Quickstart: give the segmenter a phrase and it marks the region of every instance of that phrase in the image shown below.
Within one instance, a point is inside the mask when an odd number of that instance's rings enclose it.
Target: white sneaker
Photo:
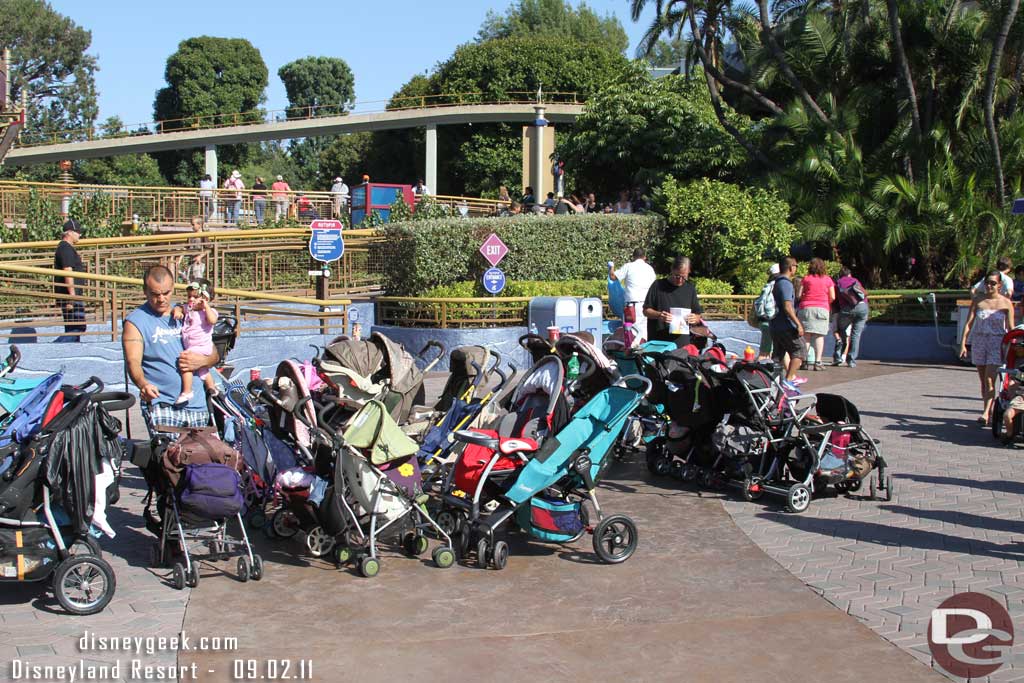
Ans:
[[[175,401],[174,405],[181,405],[186,404],[191,401],[194,396],[194,392],[191,391],[187,392],[183,392],[179,395]]]

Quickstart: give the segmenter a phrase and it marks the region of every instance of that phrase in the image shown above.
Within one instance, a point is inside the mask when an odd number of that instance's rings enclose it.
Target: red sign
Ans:
[[[316,230],[343,230],[343,223],[338,220],[318,219],[312,221],[310,225],[311,229]]]
[[[492,267],[496,267],[504,257],[508,254],[509,250],[502,240],[493,232],[485,241],[481,247],[480,252]]]

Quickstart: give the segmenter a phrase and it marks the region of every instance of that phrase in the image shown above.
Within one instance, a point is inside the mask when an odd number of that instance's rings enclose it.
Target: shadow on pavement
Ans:
[[[907,479],[923,483],[954,486],[960,486],[998,492],[1020,495],[1024,494],[1024,482],[1004,480],[978,480],[944,476],[909,473],[895,473],[893,478],[902,479]]]

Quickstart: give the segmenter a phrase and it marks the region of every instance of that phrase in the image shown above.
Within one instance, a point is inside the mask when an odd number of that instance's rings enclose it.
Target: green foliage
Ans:
[[[351,108],[355,101],[355,83],[353,73],[344,59],[329,57],[305,57],[283,65],[278,71],[278,75],[285,87],[289,103],[288,118],[300,118],[320,114],[340,114]],[[316,112],[318,107],[324,107],[326,111]]]
[[[463,179],[463,192],[470,196],[482,196],[486,193],[491,193],[496,196],[497,188],[502,185],[514,188],[521,185],[523,158],[521,140],[511,126],[502,124],[494,127],[493,131],[475,133],[460,147],[460,151],[454,163],[454,167],[459,177]]]
[[[488,266],[478,250],[488,235],[494,231],[508,246],[511,253],[500,263],[510,282],[525,280],[577,280],[601,278],[605,275],[607,261],[624,262],[635,247],[640,246],[653,251],[661,244],[664,229],[662,220],[656,216],[596,214],[583,216],[525,216],[479,219],[452,218],[388,224],[384,229],[388,262],[393,265],[385,274],[385,290],[392,295],[414,295],[433,287],[465,280],[477,280]]]
[[[29,188],[26,212],[26,222],[24,237],[17,230],[8,235],[5,227],[4,241],[21,241],[23,237],[26,241],[39,241],[61,239],[61,227],[64,221],[57,206],[47,198],[42,195],[34,188]]]
[[[163,121],[182,120],[168,125],[164,129],[187,128],[201,123],[197,117],[249,112],[254,112],[265,100],[264,92],[268,83],[268,70],[259,51],[246,39],[202,36],[187,39],[179,43],[177,51],[168,58],[165,71],[166,86],[157,91],[154,106],[154,119]],[[187,185],[195,184],[200,174],[200,153],[165,152],[158,156],[161,172],[168,178]],[[242,145],[224,145],[218,147],[219,161],[223,168],[243,165],[249,158],[248,146]],[[254,113],[240,118],[242,122],[260,120],[260,114]]]
[[[736,291],[741,294],[759,294],[767,281],[771,267],[778,259],[748,261],[740,264],[736,269],[733,275],[736,285]]]
[[[652,67],[669,68],[677,68],[688,57],[689,41],[677,35],[667,40],[663,39],[657,41],[648,54],[644,55],[645,59]]]
[[[561,281],[508,281],[505,288],[499,296],[504,297],[565,296],[586,297],[602,297],[607,295],[606,280],[563,280]],[[484,288],[481,280],[461,281],[447,285],[438,286],[421,293],[424,298],[466,298],[491,296]]]
[[[342,177],[351,188],[367,169],[368,158],[372,152],[373,133],[365,132],[359,132],[334,137],[325,149],[319,155],[319,167],[322,178],[331,179],[335,177]]]
[[[670,176],[655,192],[655,204],[666,214],[670,230],[667,242],[671,252],[690,255],[695,273],[718,278],[732,278],[748,262],[761,262],[767,257],[773,258],[789,252],[790,245],[797,235],[795,228],[788,222],[789,207],[772,193],[758,188],[743,188],[736,185],[704,179],[682,184]]]
[[[502,15],[490,9],[477,37],[478,42],[520,35],[540,35],[551,36],[574,42],[588,42],[600,44],[611,50],[624,52],[630,43],[628,37],[619,21],[612,14],[601,18],[583,2],[575,10],[566,0],[519,0],[509,6]]]
[[[713,278],[693,277],[691,279],[699,295],[732,295],[734,292],[733,286],[730,282]]]
[[[49,133],[79,129],[77,133],[62,136],[70,140],[85,139],[85,129],[93,125],[98,113],[94,76],[97,67],[96,56],[86,53],[91,45],[91,32],[55,11],[48,3],[37,0],[0,0],[0,46],[12,49],[8,98],[15,103],[20,103],[24,92],[28,100],[28,119],[25,131],[26,139],[31,139],[31,133]]]
[[[653,80],[643,63],[637,62],[588,101],[588,106],[565,137],[560,138],[557,153],[575,177],[577,183],[604,196],[613,196],[622,188],[637,186],[653,187],[670,175],[680,180],[703,177],[729,179],[743,171],[746,165],[746,153],[719,124],[705,86],[699,78],[671,76]],[[746,130],[751,126],[749,119],[729,111],[729,120],[739,128]]]

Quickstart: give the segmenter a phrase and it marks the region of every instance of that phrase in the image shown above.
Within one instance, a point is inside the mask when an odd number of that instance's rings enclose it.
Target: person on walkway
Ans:
[[[624,190],[619,192],[619,199],[614,206],[614,212],[618,214],[633,214],[633,205],[630,199],[628,191]]]
[[[678,255],[673,262],[671,271],[666,278],[657,280],[650,287],[643,303],[643,315],[647,318],[648,340],[673,341],[680,347],[690,344],[690,334],[686,332],[673,332],[673,329],[680,329],[680,324],[684,322],[688,326],[704,324],[701,317],[702,309],[695,286],[689,279],[691,265],[690,258]],[[681,309],[688,310],[683,320],[675,320],[671,309]]]
[[[860,341],[869,316],[869,309],[867,292],[859,280],[853,276],[850,269],[844,266],[840,271],[835,287],[838,312],[836,323],[838,339],[833,354],[833,366],[840,366],[843,362],[843,353],[847,348],[846,361],[848,367],[855,368],[859,352]]]
[[[275,220],[279,221],[288,214],[289,196],[291,189],[288,183],[284,181],[282,175],[276,175],[276,181],[271,185],[272,197],[275,204]]]
[[[601,213],[601,208],[597,201],[594,193],[591,192],[586,194],[586,199],[584,203],[585,213]]]
[[[770,329],[772,337],[772,358],[784,367],[786,380],[795,385],[803,384],[807,379],[796,374],[807,354],[807,347],[804,341],[804,331],[803,326],[797,314],[795,292],[792,280],[796,273],[797,261],[788,255],[779,261],[779,273],[775,280],[773,290],[776,306],[776,312],[770,323]]]
[[[960,348],[960,358],[966,358],[968,339],[971,347],[971,361],[976,366],[979,378],[983,403],[982,415],[977,420],[980,425],[984,426],[988,424],[994,392],[994,381],[996,373],[1003,361],[1001,350],[1002,339],[1006,332],[1014,327],[1013,303],[999,292],[1002,286],[1001,271],[993,270],[982,281],[985,291],[985,296],[973,298],[969,311]]]
[[[1024,301],[1024,265],[1018,265],[1016,268],[1013,283],[1013,291],[1012,300],[1015,302],[1019,302]]]
[[[213,212],[214,203],[213,199],[214,195],[215,185],[210,175],[204,175],[199,184],[200,211],[204,218],[204,221],[208,222]]]
[[[266,195],[267,187],[262,177],[256,176],[254,185],[252,187],[253,193],[252,197],[253,201],[255,218],[257,225],[262,225],[264,222],[266,203]]]
[[[296,202],[298,219],[316,220],[320,218],[319,214],[312,202],[303,192],[300,192]]]
[[[780,272],[780,267],[778,263],[773,263],[770,268],[768,278],[758,298],[755,302],[755,308],[757,301],[765,300],[766,317],[758,319],[758,326],[760,333],[758,356],[759,360],[771,359],[773,347],[770,324],[776,310],[774,294],[774,283]]]
[[[535,192],[533,187],[527,186],[524,191],[524,193],[520,201],[523,209],[527,211],[532,211],[533,207],[536,202]]]
[[[503,203],[507,205],[512,201],[506,186],[500,185],[498,193],[498,201]]]
[[[823,259],[815,257],[810,261],[807,275],[802,278],[798,298],[798,315],[803,327],[806,341],[814,350],[814,370],[824,370],[822,361],[825,337],[829,332],[830,311],[835,298],[835,283],[827,274]]]
[[[349,200],[349,188],[340,176],[334,179],[332,186],[330,190],[332,197],[334,219],[340,219],[347,214],[347,207]]]
[[[648,339],[648,329],[647,318],[641,310],[647,297],[648,292],[657,279],[654,269],[647,263],[644,248],[635,248],[632,254],[632,260],[615,271],[613,263],[609,263],[609,279],[620,281],[623,287],[626,306],[634,305],[636,315],[633,330],[635,338],[644,340]]]
[[[999,289],[999,294],[1008,298],[1012,298],[1014,291],[1014,284],[1010,274],[1013,268],[1011,258],[1003,256],[997,260],[996,269],[999,273],[1001,283]],[[987,294],[984,282],[986,278],[983,278],[974,284],[971,291],[974,298],[984,298]]]
[[[128,375],[133,384],[139,389],[141,402],[150,404],[150,415],[153,425],[180,428],[205,426],[210,422],[204,392],[195,392],[191,400],[183,406],[173,405],[181,391],[181,371],[195,372],[215,365],[220,360],[215,348],[210,355],[184,350],[181,337],[183,328],[171,316],[174,281],[171,271],[163,266],[152,266],[144,276],[145,303],[130,313],[124,322],[122,338],[123,351]]]
[[[77,272],[85,272],[85,266],[75,247],[81,236],[82,230],[78,221],[71,219],[63,224],[62,237],[54,254],[54,269],[70,273]],[[65,334],[54,340],[59,343],[81,342],[80,334],[86,331],[84,301],[59,298],[57,303],[62,313]],[[81,298],[85,284],[84,279],[67,276],[54,276],[54,294]]]
[[[188,238],[186,252],[178,257],[174,270],[179,280],[186,283],[191,282],[197,279],[206,277],[207,250],[209,249],[209,240],[197,236]],[[205,227],[201,216],[193,216],[191,220],[191,227],[194,234],[201,233]]]
[[[244,182],[241,179],[241,174],[238,170],[234,170],[231,175],[224,183],[224,189],[228,191],[225,196],[226,204],[225,208],[226,212],[226,222],[230,225],[237,225],[239,221],[242,201],[242,192],[245,188]]]

